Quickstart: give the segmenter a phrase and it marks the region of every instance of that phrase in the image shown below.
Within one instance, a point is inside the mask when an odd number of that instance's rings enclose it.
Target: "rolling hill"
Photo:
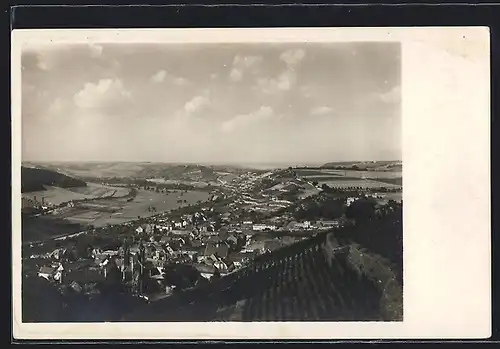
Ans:
[[[51,170],[27,167],[22,166],[21,171],[21,192],[24,193],[45,190],[46,185],[47,186],[66,188],[83,187],[87,186],[86,182],[79,180],[57,172]]]

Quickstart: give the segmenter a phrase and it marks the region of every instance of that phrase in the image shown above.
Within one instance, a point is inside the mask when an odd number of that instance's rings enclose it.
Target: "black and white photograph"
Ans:
[[[362,322],[404,322],[406,288],[403,207],[406,177],[403,173],[403,114],[402,40],[284,41],[129,41],[89,41],[27,40],[20,49],[20,155],[21,323],[154,323],[253,322]]]

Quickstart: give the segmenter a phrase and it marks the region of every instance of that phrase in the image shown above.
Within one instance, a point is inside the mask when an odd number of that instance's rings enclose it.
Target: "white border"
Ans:
[[[13,326],[15,339],[302,339],[435,338],[442,339],[465,338],[485,338],[491,335],[490,258],[490,145],[489,29],[485,27],[470,27],[414,28],[290,28],[268,29],[214,29],[16,30],[12,32],[12,128],[13,296]],[[21,154],[20,51],[24,44],[111,42],[116,43],[181,43],[346,42],[352,41],[398,41],[402,43],[403,149],[404,177],[404,321],[399,323],[213,323],[33,324],[21,323],[21,297],[20,168]]]

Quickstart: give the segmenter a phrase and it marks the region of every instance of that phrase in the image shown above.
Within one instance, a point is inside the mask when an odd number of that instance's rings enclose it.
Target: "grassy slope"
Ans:
[[[64,188],[85,187],[87,184],[83,181],[73,178],[51,170],[34,168],[22,167],[21,170],[21,193],[44,190],[46,186],[52,186]]]

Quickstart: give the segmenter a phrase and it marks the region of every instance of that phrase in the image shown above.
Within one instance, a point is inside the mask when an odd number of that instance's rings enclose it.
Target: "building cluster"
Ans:
[[[151,217],[122,225],[127,232],[119,237],[120,241],[114,246],[89,246],[87,253],[75,255],[70,249],[59,248],[42,256],[31,256],[41,260],[38,275],[55,283],[62,284],[77,292],[89,294],[101,292],[102,286],[149,297],[161,297],[170,295],[176,288],[188,288],[234,272],[244,267],[258,255],[272,251],[305,238],[318,231],[340,227],[346,223],[344,219],[309,221],[295,221],[289,213],[271,215],[264,219],[253,219],[250,212],[273,211],[290,207],[294,203],[284,198],[287,194],[300,191],[300,181],[295,178],[281,178],[274,184],[273,171],[261,175],[248,173],[225,185],[225,189],[234,192],[235,201],[222,205],[212,204],[193,213],[161,213]],[[346,199],[347,206],[353,203],[356,197]],[[224,193],[213,193],[212,200],[217,196]]]

